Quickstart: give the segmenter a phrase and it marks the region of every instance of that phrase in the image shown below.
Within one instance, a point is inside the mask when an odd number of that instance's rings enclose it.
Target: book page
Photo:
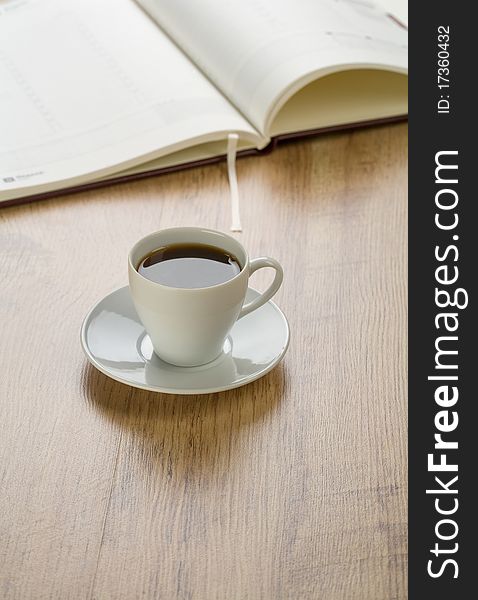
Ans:
[[[258,129],[265,135],[269,135],[270,124],[284,102],[302,87],[320,76],[346,69],[371,68],[407,72],[407,33],[386,15],[385,11],[364,0],[240,0],[203,0],[196,2],[185,0],[137,0],[158,22],[251,122]]]
[[[400,21],[404,25],[408,27],[408,0],[378,0],[381,7]]]
[[[269,130],[271,136],[282,136],[287,134],[316,129],[341,126],[405,115],[408,111],[408,76],[399,73],[374,69],[355,69],[351,70],[335,72],[315,80],[302,88],[282,106],[281,110],[275,115]]]
[[[4,1],[0,2],[0,200],[25,195],[22,188],[36,188],[29,193],[38,193],[56,181],[58,186],[80,183],[94,175],[100,177],[191,145],[225,138],[228,132],[235,131],[254,145],[260,145],[261,141],[254,129],[132,0],[40,0]]]

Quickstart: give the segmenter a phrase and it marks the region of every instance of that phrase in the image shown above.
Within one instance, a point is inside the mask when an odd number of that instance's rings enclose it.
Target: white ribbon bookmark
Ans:
[[[229,181],[232,218],[231,231],[241,232],[242,230],[240,215],[240,206],[238,186],[236,170],[236,156],[239,137],[235,132],[228,135],[227,156],[228,177]]]

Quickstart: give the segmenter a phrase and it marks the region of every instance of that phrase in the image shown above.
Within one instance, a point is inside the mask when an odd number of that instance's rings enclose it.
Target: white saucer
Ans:
[[[81,343],[88,360],[104,374],[118,381],[138,388],[170,394],[204,394],[227,390],[242,386],[261,377],[270,371],[283,358],[289,343],[289,328],[286,318],[279,308],[271,301],[236,322],[225,344],[223,354],[210,363],[197,367],[179,367],[164,362],[154,354],[150,340],[138,318],[130,296],[129,288],[126,286],[109,294],[93,307],[84,320],[81,331]],[[250,301],[260,294],[249,287],[245,301]]]

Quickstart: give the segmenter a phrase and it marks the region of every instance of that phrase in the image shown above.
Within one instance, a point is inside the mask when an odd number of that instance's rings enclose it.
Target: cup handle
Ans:
[[[275,269],[275,277],[268,289],[255,299],[243,306],[238,318],[239,319],[255,310],[264,304],[273,297],[280,287],[283,280],[283,270],[280,264],[274,259],[267,257],[260,257],[250,261],[249,266],[249,277],[256,271],[261,268],[268,267]]]

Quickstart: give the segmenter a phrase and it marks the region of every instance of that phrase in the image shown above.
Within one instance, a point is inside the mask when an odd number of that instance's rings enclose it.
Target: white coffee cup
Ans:
[[[129,253],[128,262],[129,286],[137,313],[150,338],[156,354],[165,361],[180,366],[196,366],[207,363],[217,358],[222,351],[225,340],[236,320],[243,317],[264,304],[276,293],[282,283],[283,275],[282,267],[275,259],[264,257],[250,260],[243,246],[231,236],[214,230],[192,227],[178,227],[155,232],[138,241]],[[236,257],[241,267],[240,272],[231,279],[221,284],[202,288],[178,288],[166,286],[148,279],[139,273],[137,269],[143,258],[160,247],[181,243],[206,244],[224,250]],[[266,291],[253,301],[243,305],[248,287],[249,276],[262,267],[272,267],[276,271],[274,279]]]

